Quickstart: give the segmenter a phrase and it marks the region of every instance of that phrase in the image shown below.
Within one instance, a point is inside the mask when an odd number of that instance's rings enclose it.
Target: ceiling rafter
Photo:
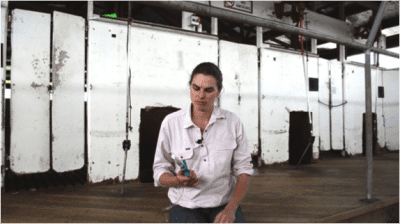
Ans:
[[[179,27],[181,27],[181,20],[177,18],[171,13],[167,10],[168,9],[153,6],[149,6],[152,10],[161,16],[169,22],[174,26]]]

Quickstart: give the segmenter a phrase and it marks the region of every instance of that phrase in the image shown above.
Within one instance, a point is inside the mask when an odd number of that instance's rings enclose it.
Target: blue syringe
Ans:
[[[190,172],[188,168],[187,169],[187,165],[185,160],[181,161],[178,159],[172,154],[171,157],[180,167],[182,172],[188,177],[190,176]]]

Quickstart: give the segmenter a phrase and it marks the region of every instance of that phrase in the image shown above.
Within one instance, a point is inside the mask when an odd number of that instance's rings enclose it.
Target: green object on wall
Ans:
[[[117,17],[116,13],[112,13],[114,14],[105,14],[102,16],[106,17],[115,18]]]

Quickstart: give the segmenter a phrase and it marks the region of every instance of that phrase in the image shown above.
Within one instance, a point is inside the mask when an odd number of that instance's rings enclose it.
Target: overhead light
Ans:
[[[398,34],[399,34],[399,26],[394,26],[396,27],[392,27],[384,29],[381,31],[383,35],[384,34],[387,37],[392,36]]]
[[[337,48],[337,44],[332,42],[327,42],[329,43],[325,43],[317,46],[317,50],[319,48],[329,49],[333,49]]]

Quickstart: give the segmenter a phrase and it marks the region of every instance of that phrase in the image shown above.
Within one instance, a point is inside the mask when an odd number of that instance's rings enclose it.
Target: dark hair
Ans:
[[[194,75],[199,74],[209,75],[215,78],[217,83],[216,82],[218,90],[221,90],[222,88],[222,83],[223,81],[222,74],[219,68],[214,64],[210,62],[203,62],[205,63],[200,63],[200,64],[196,66],[191,75],[190,82],[189,80],[189,85],[191,85],[193,80]]]

